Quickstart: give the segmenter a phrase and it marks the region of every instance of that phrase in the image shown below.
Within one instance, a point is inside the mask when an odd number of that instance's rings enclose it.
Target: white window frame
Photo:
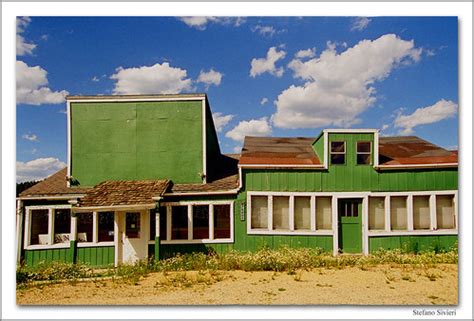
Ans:
[[[234,243],[234,201],[181,201],[177,202],[164,202],[159,205],[166,208],[166,213],[160,213],[160,215],[166,215],[167,231],[167,239],[160,239],[160,243],[165,245],[168,244],[207,244],[230,243]],[[193,239],[193,205],[209,205],[209,237],[206,239]],[[171,239],[172,223],[172,206],[187,206],[188,220],[188,239],[174,240]],[[230,238],[214,239],[214,205],[229,205],[230,209]],[[154,244],[154,241],[148,241],[148,244]]]
[[[329,161],[330,165],[347,165],[347,145],[345,140],[335,140],[329,142]],[[331,158],[332,155],[344,155],[344,163],[340,164],[333,164]],[[344,151],[342,152],[333,152],[332,149],[332,143],[340,143],[342,142],[344,147]]]
[[[355,164],[358,165],[364,166],[365,165],[372,165],[373,161],[372,152],[372,141],[362,140],[360,141],[356,141],[356,160]],[[358,155],[369,155],[370,157],[369,163],[367,164],[359,164],[358,161]],[[358,144],[360,143],[369,143],[369,152],[359,152],[358,149]]]
[[[446,190],[444,191],[426,191],[404,192],[378,192],[370,193],[368,197],[385,197],[385,226],[384,230],[368,230],[368,236],[393,236],[416,235],[458,235],[458,190]],[[436,208],[436,195],[452,195],[454,204],[454,219],[455,227],[452,229],[437,229]],[[402,196],[407,198],[407,230],[391,230],[391,224],[390,201],[392,196]],[[430,216],[430,228],[422,230],[415,230],[413,226],[414,211],[413,210],[413,196],[429,196]]]
[[[54,217],[56,209],[67,209],[71,210],[71,205],[46,205],[42,206],[25,206],[25,219],[24,240],[24,244],[23,248],[26,250],[43,249],[66,248],[70,248],[70,242],[62,243],[54,243]],[[34,210],[48,210],[48,244],[41,244],[31,245],[31,233],[32,211]],[[72,210],[71,212],[71,217],[70,240],[73,233],[73,227]]]
[[[334,193],[319,193],[297,192],[265,192],[249,191],[247,194],[247,234],[252,235],[322,235],[331,236],[334,234],[333,229],[317,230],[316,227],[316,207],[317,197],[334,197]],[[289,197],[289,230],[273,230],[273,196],[280,196]],[[251,225],[252,215],[252,196],[266,196],[268,199],[268,225],[267,229],[252,229]],[[302,197],[310,197],[310,230],[294,230],[294,199],[299,196]]]
[[[90,212],[82,212],[76,213],[77,220],[79,220],[78,216],[85,213],[92,213],[93,217],[93,229],[92,238],[93,238],[91,242],[77,242],[77,247],[100,247],[113,246],[115,245],[115,241],[108,241],[99,242],[98,239],[98,235],[99,227],[98,225],[99,213],[104,212],[110,212],[114,213],[114,222],[116,221],[116,217],[117,213],[113,211],[94,211]],[[117,233],[117,232],[114,227],[114,234]],[[115,234],[114,236],[114,240],[115,240]],[[76,232],[77,234],[77,230],[76,228]]]

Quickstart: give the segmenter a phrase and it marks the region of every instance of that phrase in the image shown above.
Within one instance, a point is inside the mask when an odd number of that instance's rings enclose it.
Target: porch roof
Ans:
[[[123,180],[121,181],[105,181],[97,185],[87,192],[87,194],[81,199],[77,205],[78,208],[85,207],[89,208],[98,207],[124,206],[129,205],[133,206],[154,204],[155,200],[152,198],[162,196],[165,192],[170,184],[170,180],[133,180],[127,181]]]

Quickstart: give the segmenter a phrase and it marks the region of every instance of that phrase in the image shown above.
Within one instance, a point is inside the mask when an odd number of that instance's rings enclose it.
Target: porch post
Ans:
[[[72,208],[71,211],[71,223],[70,244],[70,262],[74,264],[75,262],[76,264],[77,250],[77,213],[72,212]]]
[[[16,229],[17,235],[17,264],[20,264],[21,259],[22,247],[22,238],[23,232],[22,234],[23,226],[23,203],[21,200],[17,200],[17,205],[16,218],[17,222],[16,226],[17,230]]]
[[[157,205],[155,215],[155,238],[154,257],[157,262],[160,258],[160,211],[159,202],[157,202]],[[166,213],[163,213],[163,215],[166,215]]]

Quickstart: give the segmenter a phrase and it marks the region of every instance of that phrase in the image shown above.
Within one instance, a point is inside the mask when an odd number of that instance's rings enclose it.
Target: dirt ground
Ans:
[[[394,267],[386,266],[380,267],[332,269],[322,268],[309,271],[283,272],[206,271],[153,273],[138,280],[108,280],[39,285],[17,290],[17,304],[22,305],[338,305],[342,304],[357,305],[456,305],[458,301],[458,276],[457,265],[437,265],[433,268],[409,267]]]

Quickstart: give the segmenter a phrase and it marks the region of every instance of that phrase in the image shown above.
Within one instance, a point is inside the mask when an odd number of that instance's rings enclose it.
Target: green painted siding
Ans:
[[[103,247],[81,247],[77,248],[77,255],[76,262],[79,263],[86,264],[94,266],[104,266],[113,265],[114,261],[115,253],[114,246],[105,246]]]
[[[71,263],[70,248],[63,248],[59,249],[52,249],[30,250],[24,250],[24,259],[27,266],[34,266],[42,262],[46,263],[59,262]]]
[[[202,101],[166,101],[164,102],[131,102],[71,103],[71,137],[72,141],[71,160],[72,175],[82,186],[92,186],[102,181],[107,180],[159,179],[166,178],[172,179],[176,183],[198,183],[202,182],[200,175],[203,171],[202,112]]]
[[[324,136],[322,132],[315,141],[312,146],[313,146],[313,149],[318,157],[322,165],[324,162]]]
[[[402,249],[411,252],[436,251],[447,251],[457,246],[458,235],[428,235],[426,236],[389,236],[369,237],[369,251],[372,253],[380,249],[390,250],[397,249]]]

